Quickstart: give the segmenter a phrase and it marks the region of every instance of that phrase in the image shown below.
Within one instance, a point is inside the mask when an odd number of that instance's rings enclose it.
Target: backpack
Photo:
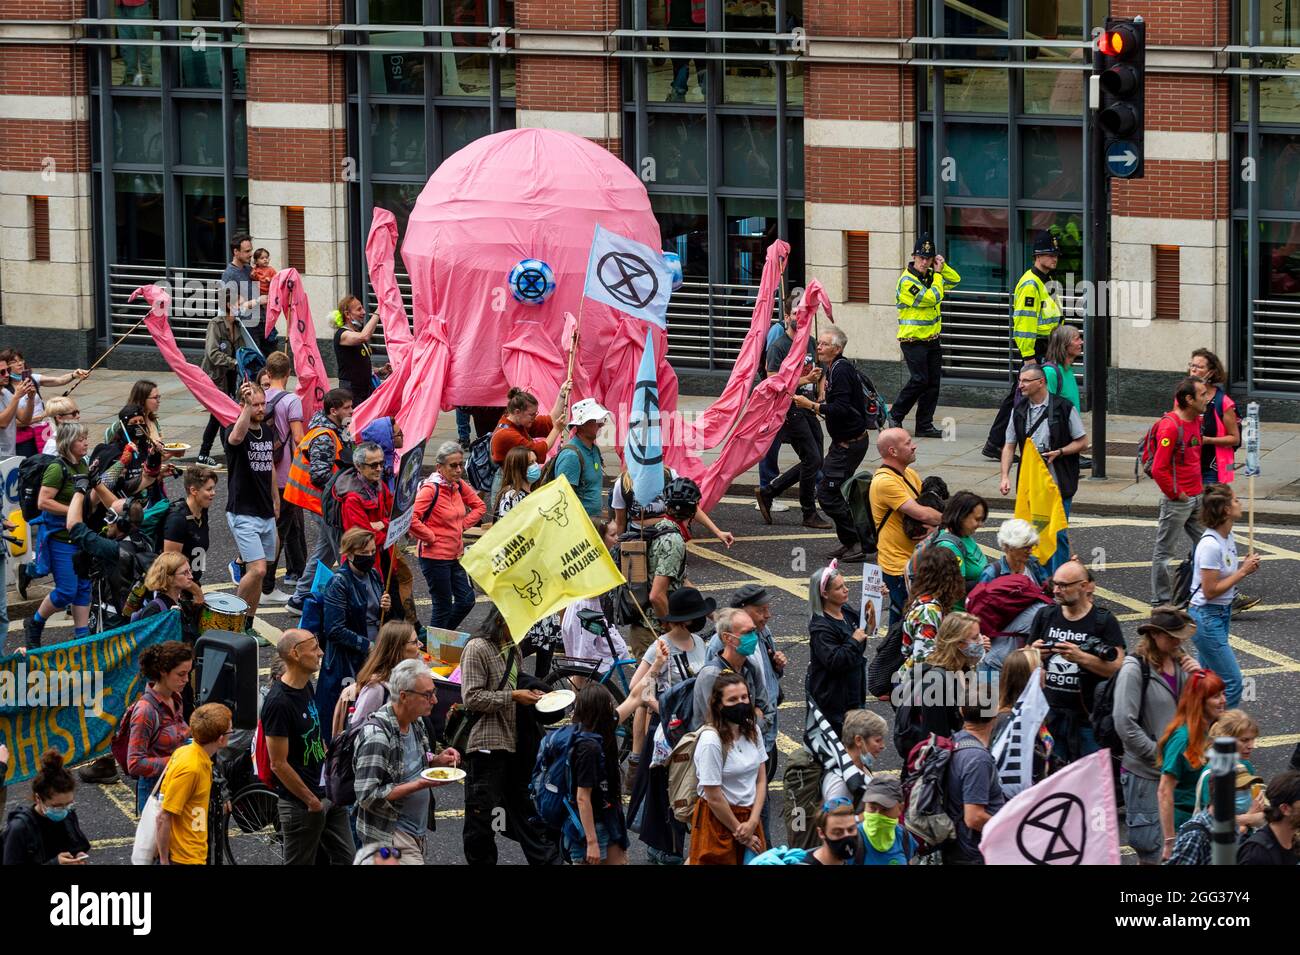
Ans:
[[[60,456],[39,453],[25,458],[18,467],[18,500],[24,520],[30,522],[42,513],[38,505],[38,501],[44,475],[50,464],[59,463],[63,471],[63,483],[67,482],[71,474],[69,467]]]
[[[671,686],[658,695],[659,712],[665,741],[673,748],[683,737],[694,723],[694,693],[695,677],[689,677]]]
[[[264,731],[260,718],[255,731],[253,745],[253,758],[254,770],[257,777],[266,787],[274,788],[274,778]]]
[[[1188,556],[1175,570],[1171,600],[1172,604],[1180,609],[1185,609],[1190,605],[1190,601],[1195,592],[1200,590],[1200,584],[1193,591],[1192,580],[1194,575],[1195,555],[1196,547],[1193,547]],[[1207,529],[1198,541],[1197,546],[1209,531]]]
[[[889,406],[880,394],[871,379],[859,369],[854,366],[860,382],[864,398],[867,426],[869,430],[882,430],[888,427],[889,415]]]
[[[264,420],[271,423],[273,432],[272,451],[273,460],[278,464],[283,456],[283,450],[288,441],[288,435],[280,435],[278,429],[274,427],[274,412],[281,400],[289,396],[289,391],[283,390],[266,404]]]
[[[915,564],[921,554],[932,547],[943,541],[956,545],[957,553],[953,555],[958,559],[959,568],[963,559],[959,556],[963,550],[960,538],[942,527],[930,532],[928,536],[918,544],[909,558],[905,567],[904,574],[905,580],[909,582],[915,578]],[[927,495],[923,494],[917,501],[925,506],[933,506],[933,504],[925,499]],[[909,519],[904,515],[905,522]]]
[[[567,821],[572,823],[580,833],[584,830],[574,802],[575,794],[570,758],[574,747],[580,740],[593,740],[601,747],[600,773],[605,774],[603,741],[598,734],[582,730],[578,725],[570,723],[547,734],[539,748],[529,787],[530,798],[539,818],[551,830],[561,830]]]
[[[881,700],[886,700],[890,698],[894,684],[894,676],[904,663],[904,655],[902,643],[903,633],[903,618],[900,614],[896,619],[891,620],[887,635],[870,661],[867,672],[867,694]]]
[[[327,751],[323,772],[326,795],[333,805],[350,806],[356,802],[354,759],[360,735],[365,727],[370,724],[384,726],[371,714],[367,719],[348,729],[340,736],[334,738]]]
[[[785,796],[783,817],[789,845],[793,848],[804,849],[815,849],[819,843],[814,822],[823,803],[821,786],[824,770],[820,761],[804,747],[800,747],[788,758],[782,777]]]
[[[1140,481],[1140,474],[1144,474],[1148,477],[1153,477],[1154,460],[1158,446],[1157,429],[1164,420],[1172,415],[1176,418],[1173,412],[1167,412],[1151,425],[1139,445],[1134,467],[1134,481]],[[1183,437],[1182,428],[1177,426],[1179,423],[1176,419],[1176,439],[1175,454],[1181,459],[1186,447]]]
[[[1119,673],[1114,676],[1099,683],[1094,692],[1094,699],[1089,716],[1095,739],[1100,746],[1108,749],[1117,757],[1122,756],[1124,749],[1123,740],[1118,731],[1114,716],[1114,704],[1115,688]],[[1139,725],[1143,719],[1147,694],[1147,683],[1150,676],[1150,666],[1144,658],[1138,658],[1141,671],[1140,703],[1137,718]]]
[[[145,507],[140,524],[140,532],[144,539],[150,542],[155,554],[163,553],[164,534],[167,517],[174,506],[188,507],[183,499],[176,502],[163,498]]]
[[[128,756],[130,729],[131,720],[136,707],[146,703],[147,697],[142,695],[126,709],[114,732],[110,745],[111,754],[124,775],[131,776],[128,767]]]
[[[635,520],[639,525],[645,516],[640,509],[634,493],[634,487],[630,473],[625,470],[616,483],[610,487],[609,502],[610,513],[614,513],[614,490],[616,485],[621,489],[624,507],[629,523]],[[663,471],[663,479],[665,487],[672,479],[671,470],[665,465]]]
[[[553,456],[546,462],[539,480],[533,487],[534,491],[554,480],[556,473],[556,468],[560,457],[565,451],[572,450],[578,458],[580,466],[579,484],[581,482],[587,467],[584,456],[575,446],[576,441],[571,441],[566,444]],[[575,485],[574,489],[576,494],[578,489]]]
[[[978,739],[966,739],[954,746],[950,738],[931,733],[928,738],[916,744],[908,754],[902,787],[904,792],[904,825],[924,845],[919,854],[934,852],[956,836],[956,823],[949,811],[947,795],[948,776],[953,753],[982,746]]]
[[[642,625],[643,615],[648,617],[652,606],[649,597],[655,574],[649,572],[649,550],[654,541],[663,535],[675,533],[681,536],[680,528],[673,522],[657,521],[652,527],[642,526],[640,531],[629,531],[620,537],[611,555],[616,565],[621,567],[621,543],[631,541],[644,541],[646,545],[647,571],[648,580],[629,580],[617,588],[615,599],[615,623],[621,625]],[[685,568],[684,563],[677,577],[684,577]]]
[[[683,735],[673,747],[668,759],[668,789],[669,803],[676,821],[683,823],[690,823],[699,799],[697,774],[694,762],[694,755],[699,735],[705,732],[717,732],[711,727],[701,727],[700,729]]]
[[[265,366],[265,360],[262,354],[256,349],[241,345],[236,351],[237,376],[240,382],[256,382],[259,374]]]
[[[481,435],[471,443],[465,456],[465,476],[473,488],[481,494],[488,493],[501,466],[491,459],[491,442],[496,429],[487,434]]]
[[[326,529],[330,530],[336,542],[342,534],[343,524],[341,510],[343,501],[335,494],[335,487],[341,476],[345,474],[357,474],[354,466],[338,469],[333,475],[322,490],[321,499],[321,516]]]

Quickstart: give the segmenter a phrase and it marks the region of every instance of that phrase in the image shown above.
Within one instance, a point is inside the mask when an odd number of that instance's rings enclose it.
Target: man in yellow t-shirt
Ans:
[[[873,474],[869,495],[873,521],[877,529],[877,551],[883,579],[890,596],[891,620],[901,615],[907,596],[904,571],[917,543],[905,533],[903,518],[904,513],[924,523],[929,527],[937,527],[942,515],[932,508],[922,505],[915,499],[920,495],[922,478],[910,465],[916,460],[917,448],[912,436],[903,428],[890,428],[881,432],[877,441],[877,449],[883,465]]]
[[[232,711],[222,704],[210,703],[196,709],[190,718],[191,742],[175,751],[167,765],[161,785],[162,801],[158,832],[158,849],[160,864],[204,865],[208,856],[208,814],[212,781],[212,753],[225,746],[232,723]]]

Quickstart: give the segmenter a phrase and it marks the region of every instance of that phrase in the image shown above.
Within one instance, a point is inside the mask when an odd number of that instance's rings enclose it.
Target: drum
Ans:
[[[205,594],[205,603],[201,610],[199,620],[201,633],[210,630],[220,630],[237,633],[244,633],[246,625],[245,620],[249,605],[240,598],[232,594],[217,592]]]

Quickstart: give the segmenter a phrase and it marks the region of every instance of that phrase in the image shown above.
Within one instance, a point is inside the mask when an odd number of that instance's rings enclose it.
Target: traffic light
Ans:
[[[1100,99],[1097,120],[1108,174],[1120,178],[1142,178],[1144,174],[1144,86],[1146,25],[1142,18],[1107,17],[1103,29],[1097,39],[1097,57],[1095,71],[1100,89]]]

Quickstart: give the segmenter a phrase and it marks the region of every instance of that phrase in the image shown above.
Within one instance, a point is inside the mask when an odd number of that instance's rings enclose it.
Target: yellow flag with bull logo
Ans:
[[[532,625],[581,598],[598,596],[626,582],[567,479],[561,475],[526,496],[464,553],[460,561],[465,570],[500,610],[517,644]]]
[[[1029,521],[1039,533],[1039,542],[1034,552],[1040,563],[1045,566],[1057,549],[1057,533],[1069,527],[1061,495],[1049,469],[1032,441],[1026,440],[1022,446],[1014,516]]]

